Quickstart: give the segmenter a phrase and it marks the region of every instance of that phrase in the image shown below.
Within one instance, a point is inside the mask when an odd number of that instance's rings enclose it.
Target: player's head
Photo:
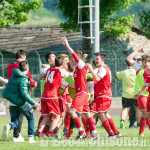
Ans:
[[[50,63],[50,65],[53,64],[54,65],[55,64],[55,60],[56,56],[55,56],[54,52],[50,51],[52,52],[47,53],[45,56],[45,58],[49,65]]]
[[[147,58],[146,69],[150,70],[150,54]]]
[[[75,52],[80,59],[82,59],[82,51],[78,50],[73,51]]]
[[[104,64],[104,60],[106,56],[106,54],[98,52],[96,53],[95,54],[95,63],[97,67],[99,67]]]
[[[57,67],[61,67],[63,63],[64,59],[63,57],[59,56],[58,55],[55,59],[55,66]]]
[[[19,68],[23,73],[25,71],[29,71],[28,61],[26,59],[25,61],[21,61],[19,64]]]
[[[126,64],[128,68],[129,67],[134,66],[132,65],[126,60]]]
[[[69,61],[69,56],[65,54],[60,54],[60,56],[64,58],[64,60],[62,66],[63,68],[67,69],[69,67],[67,65]]]
[[[26,60],[27,52],[23,50],[22,51],[21,49],[17,51],[16,55],[16,59],[21,59],[22,61]]]
[[[141,64],[143,65],[144,69],[146,68],[147,58],[150,56],[148,55],[144,54],[146,55],[142,55],[141,58]]]

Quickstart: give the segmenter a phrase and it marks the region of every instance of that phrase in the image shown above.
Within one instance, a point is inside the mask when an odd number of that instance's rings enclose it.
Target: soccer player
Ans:
[[[148,55],[142,55],[141,59],[141,63],[138,63],[133,60],[133,59],[139,51],[139,53],[144,53],[144,49],[142,49],[144,48],[140,49],[131,53],[126,59],[132,66],[133,64],[133,67],[136,71],[136,79],[135,84],[134,95],[138,94],[139,92],[142,88],[144,84],[144,79],[143,77],[144,69],[146,69],[146,67],[147,59]],[[150,129],[148,118],[147,120],[147,113],[146,109],[148,108],[146,108],[147,102],[148,93],[146,90],[142,92],[140,96],[139,96],[137,100],[139,109],[141,112],[140,127],[139,132],[139,136],[144,136],[145,125],[147,121],[147,125],[148,125]],[[135,97],[136,99],[136,96]]]
[[[119,135],[120,137],[120,134],[115,125],[113,120],[109,114],[108,115],[108,111],[109,111],[112,99],[111,84],[111,72],[108,66],[106,66],[104,62],[105,54],[102,54],[98,52],[99,53],[95,53],[95,62],[97,67],[99,67],[99,70],[97,74],[94,71],[91,64],[87,64],[87,66],[92,74],[93,77],[95,81],[96,82],[94,87],[95,99],[96,99],[91,107],[91,111],[98,113],[98,116],[101,121],[103,126],[107,132],[109,136],[107,137],[110,138],[115,138],[114,134],[115,135]]]
[[[10,79],[8,83],[3,91],[3,97],[16,106],[13,106],[10,111],[11,121],[12,122],[5,126],[4,125],[2,137],[5,141],[7,139],[8,135],[8,131],[12,129],[17,128],[18,124],[19,117],[20,113],[24,114],[28,121],[28,129],[29,143],[35,143],[34,138],[34,118],[33,114],[30,114],[29,111],[31,108],[30,104],[35,108],[39,107],[38,106],[38,103],[34,103],[36,102],[29,96],[30,84],[30,78],[27,76],[26,75],[29,71],[28,61],[23,61],[19,63],[19,69],[13,69],[12,73],[13,75]]]
[[[12,74],[12,70],[16,68],[19,69],[19,63],[22,61],[26,60],[27,54],[27,52],[23,50],[18,50],[16,54],[16,59],[10,64],[9,65],[7,69],[8,79],[9,80],[11,78]],[[13,142],[24,142],[24,138],[20,135],[22,134],[20,134],[23,120],[23,116],[21,112],[20,112],[18,125],[17,128],[14,129],[13,136]],[[29,71],[28,71],[26,75],[30,77],[30,87],[34,89],[36,86],[37,88],[37,84],[33,79]],[[10,112],[12,109],[12,112],[15,105],[10,102],[9,104],[9,108]],[[29,94],[31,95],[31,91]]]
[[[134,116],[140,116],[139,113],[137,102],[136,98],[135,100],[134,97],[134,92],[136,76],[136,73],[132,66],[133,65],[130,65],[126,60],[127,69],[124,70],[120,72],[116,72],[116,75],[117,79],[122,80],[123,89],[122,96],[122,108],[121,115],[120,128],[123,129],[125,128],[125,124],[124,124],[126,116],[127,118],[128,112],[129,112],[131,107],[135,107],[137,115],[134,113],[130,113],[130,123],[129,128],[133,127],[134,129],[135,125],[134,124],[136,120],[136,117]],[[139,120],[138,118],[140,117],[137,117],[138,121]]]
[[[46,124],[49,120],[49,115],[52,114],[53,116],[53,120],[50,126],[50,128],[47,134],[48,137],[51,137],[53,134],[55,128],[60,119],[61,111],[60,113],[59,101],[58,99],[60,87],[61,87],[62,77],[64,77],[68,76],[68,74],[62,70],[61,71],[63,61],[63,57],[59,56],[55,59],[55,67],[51,68],[49,68],[46,72],[46,74],[41,74],[42,78],[43,78],[47,79],[45,80],[44,91],[41,98],[41,114],[43,115],[43,119],[42,122],[41,122],[37,133],[37,137],[42,137],[42,132]]]
[[[79,131],[77,138],[78,139],[80,139],[84,137],[85,135],[80,122],[79,118],[76,113],[77,112],[84,113],[85,116],[89,125],[91,133],[91,139],[95,139],[98,138],[97,135],[97,131],[96,131],[94,119],[92,117],[90,113],[88,99],[88,89],[86,81],[87,73],[87,68],[85,64],[81,59],[81,54],[79,53],[76,54],[73,49],[69,46],[68,39],[67,41],[66,37],[62,37],[61,40],[65,47],[66,47],[73,58],[72,60],[76,65],[76,67],[73,75],[75,83],[75,98],[74,98],[71,106],[69,112],[75,124]]]

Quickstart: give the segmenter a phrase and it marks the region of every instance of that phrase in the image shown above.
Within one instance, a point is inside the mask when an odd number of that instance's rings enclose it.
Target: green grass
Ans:
[[[32,26],[47,25],[58,25],[62,22],[64,22],[64,20],[59,17],[58,12],[54,12],[50,11],[45,8],[40,8],[40,9],[33,12],[30,12],[29,16],[29,20],[26,22],[25,23],[21,23],[21,25],[26,26]]]
[[[139,129],[130,129],[128,128],[129,124],[127,120],[126,119],[125,125],[126,125],[125,129],[119,129],[120,124],[119,119],[121,118],[117,117],[113,117],[114,120],[117,127],[121,133],[122,134],[122,138],[111,140],[106,139],[107,133],[106,135],[106,131],[102,128],[97,128],[97,130],[100,135],[100,139],[98,140],[93,141],[89,140],[83,140],[77,141],[73,138],[77,135],[78,132],[77,129],[74,129],[74,133],[72,135],[70,140],[64,140],[62,139],[58,141],[48,141],[50,142],[39,141],[35,144],[30,144],[26,141],[28,140],[27,131],[28,127],[26,119],[24,117],[23,125],[21,133],[24,138],[25,138],[25,142],[23,143],[13,143],[12,140],[12,131],[9,132],[9,136],[7,140],[8,141],[2,141],[2,138],[0,133],[0,150],[20,150],[18,149],[25,150],[47,150],[51,149],[60,150],[72,150],[76,149],[85,150],[90,149],[94,150],[99,149],[124,150],[133,149],[139,150],[144,149],[150,149],[150,132],[147,127],[145,130],[145,136],[141,138],[139,137],[138,136]],[[9,123],[10,119],[8,118],[1,118],[0,121],[0,132],[1,134],[4,125]],[[37,117],[35,120],[35,125],[37,125],[38,119]],[[101,126],[100,120],[97,125],[97,126]],[[61,127],[60,132],[61,135],[63,127]]]

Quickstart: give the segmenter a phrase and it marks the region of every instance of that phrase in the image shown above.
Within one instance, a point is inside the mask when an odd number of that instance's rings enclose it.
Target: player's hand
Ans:
[[[37,86],[37,82],[35,82],[35,84],[29,87],[33,90],[36,89]]]
[[[69,46],[69,45],[68,41],[66,37],[61,37],[62,42],[65,47]]]
[[[41,67],[42,68],[46,68],[48,66],[46,64],[42,64]]]
[[[137,95],[134,95],[134,99],[138,99],[140,95],[139,94],[135,94]]]
[[[37,102],[32,106],[35,108],[37,108],[39,105],[39,103]]]
[[[88,56],[88,54],[83,54],[83,58],[85,58],[85,60]]]
[[[90,71],[91,70],[93,69],[91,64],[90,63],[86,63],[86,65]]]
[[[142,48],[138,50],[138,52],[143,53],[144,53],[144,49]]]

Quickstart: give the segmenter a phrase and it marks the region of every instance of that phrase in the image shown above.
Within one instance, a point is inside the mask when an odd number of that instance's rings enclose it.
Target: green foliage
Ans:
[[[129,16],[115,17],[113,15],[123,9],[127,9],[128,7],[132,5],[136,2],[145,2],[146,0],[104,0],[100,0],[100,28],[101,32],[102,30],[106,33],[111,36],[118,36],[122,34],[124,34],[130,30],[132,26],[131,24],[132,22],[132,15]],[[67,0],[55,0],[57,8],[62,10],[63,11],[63,15],[65,16],[67,20],[65,23],[61,24],[64,29],[75,29],[79,28],[78,23],[78,0],[73,1]],[[89,17],[88,10],[83,10],[82,15],[82,20],[85,21],[85,20],[88,21],[89,19]],[[81,4],[83,5],[87,5],[89,4],[89,0],[81,0]]]
[[[22,22],[26,22],[28,19],[28,14],[31,9],[33,11],[40,8],[43,6],[43,0],[31,0],[28,2],[24,2],[21,0],[1,0],[0,3],[0,26],[1,28],[5,27],[9,27],[11,25],[16,25],[21,23]]]
[[[141,24],[141,28],[145,33],[146,36],[150,38],[150,31],[149,33],[150,29],[150,11],[146,12],[144,9],[142,14],[139,14]]]

